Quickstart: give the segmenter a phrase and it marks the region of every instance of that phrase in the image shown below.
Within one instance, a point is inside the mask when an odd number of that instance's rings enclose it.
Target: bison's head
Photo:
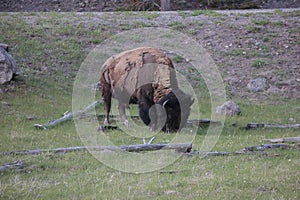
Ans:
[[[165,124],[162,129],[163,131],[170,132],[175,132],[181,130],[186,123],[190,113],[190,108],[194,101],[191,97],[191,96],[184,93],[181,90],[176,92],[172,92],[162,98],[158,103],[159,104],[165,109],[166,116],[166,120]]]

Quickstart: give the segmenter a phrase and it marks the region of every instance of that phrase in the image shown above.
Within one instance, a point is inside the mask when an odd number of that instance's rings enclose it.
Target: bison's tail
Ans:
[[[102,93],[102,97],[105,99],[111,97],[111,92],[112,94],[111,87],[111,81],[109,76],[109,72],[110,71],[106,70],[102,72],[100,78],[101,87]]]

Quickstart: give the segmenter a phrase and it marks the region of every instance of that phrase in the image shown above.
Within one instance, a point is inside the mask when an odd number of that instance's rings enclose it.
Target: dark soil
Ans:
[[[51,0],[53,1],[45,0],[20,0],[16,1],[12,0],[1,0],[0,7],[0,11],[19,12],[19,11],[30,12],[38,12],[59,11],[63,12],[76,11],[84,12],[85,11],[113,11],[136,10],[159,10],[159,0],[148,1],[146,0],[77,0]],[[300,8],[300,0],[177,0],[175,1],[171,1],[171,10],[184,10],[207,9],[266,9],[289,8]]]

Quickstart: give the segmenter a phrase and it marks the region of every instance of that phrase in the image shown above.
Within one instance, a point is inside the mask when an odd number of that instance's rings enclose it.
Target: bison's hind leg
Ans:
[[[108,85],[103,85],[102,88],[102,95],[105,106],[106,115],[105,116],[104,125],[107,126],[108,126],[109,122],[109,115],[111,107],[111,103],[112,95],[111,87]]]

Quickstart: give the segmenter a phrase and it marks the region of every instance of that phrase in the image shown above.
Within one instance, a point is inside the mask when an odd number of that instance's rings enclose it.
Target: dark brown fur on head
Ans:
[[[186,123],[189,115],[190,113],[190,108],[194,101],[193,101],[191,97],[180,90],[177,90],[179,91],[169,93],[169,94],[162,98],[158,103],[158,104],[163,105],[164,108],[166,112],[166,120],[165,124],[162,129],[164,131],[169,132],[173,132],[180,131]]]

